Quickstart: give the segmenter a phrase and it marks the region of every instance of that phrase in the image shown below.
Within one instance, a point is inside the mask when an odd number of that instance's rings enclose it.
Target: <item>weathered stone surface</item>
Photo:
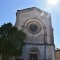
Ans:
[[[26,44],[23,49],[23,53],[21,58],[24,60],[29,60],[30,58],[30,52],[31,54],[30,49],[34,49],[32,50],[36,49],[39,51],[31,53],[33,54],[34,53],[38,54],[38,56],[37,60],[44,60],[44,59],[48,60],[46,59],[51,60],[55,60],[54,51],[55,53],[54,48],[54,44],[53,40],[54,42],[53,38],[53,34],[51,20],[51,15],[50,14],[35,7],[30,8],[21,10],[18,10],[16,14],[16,22],[15,26],[20,30],[23,30],[27,35],[27,37],[25,41]],[[41,25],[41,30],[37,33],[34,32],[34,34],[29,32],[30,31],[28,31],[29,30],[29,26],[28,25],[30,24],[35,24],[39,27],[40,27],[39,24]],[[27,26],[28,28],[28,30],[27,30]],[[38,27],[37,31],[39,29]],[[38,22],[40,23],[37,23]]]

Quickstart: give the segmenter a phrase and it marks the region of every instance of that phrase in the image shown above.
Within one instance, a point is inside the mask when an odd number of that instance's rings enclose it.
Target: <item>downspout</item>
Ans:
[[[45,51],[45,59],[43,60],[46,60],[46,42],[47,44],[46,39],[46,31],[45,33],[46,28],[45,26],[44,31],[44,39]]]

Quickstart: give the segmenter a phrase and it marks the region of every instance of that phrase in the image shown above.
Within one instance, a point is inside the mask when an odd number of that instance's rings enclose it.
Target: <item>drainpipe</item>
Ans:
[[[43,60],[46,60],[46,42],[47,44],[46,39],[46,35],[47,37],[45,30],[46,30],[46,26],[44,29],[44,39],[45,51],[45,59]]]

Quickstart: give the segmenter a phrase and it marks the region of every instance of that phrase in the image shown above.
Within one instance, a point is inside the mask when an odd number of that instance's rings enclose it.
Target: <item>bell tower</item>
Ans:
[[[54,45],[53,32],[51,20],[51,15],[50,14],[35,7],[30,7],[32,8],[29,8],[21,10],[17,10],[16,17],[16,25],[15,26],[20,30],[22,30],[26,33],[27,37],[25,41],[26,44],[25,45],[23,48],[23,53],[21,57],[21,59],[26,60],[55,60],[55,53],[54,55],[55,51]]]

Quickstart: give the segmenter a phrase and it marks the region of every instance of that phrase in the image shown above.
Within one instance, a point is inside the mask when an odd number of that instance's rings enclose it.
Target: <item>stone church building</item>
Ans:
[[[16,22],[15,26],[20,30],[22,30],[26,33],[27,37],[25,41],[26,44],[25,45],[23,48],[23,52],[22,56],[14,58],[17,60],[21,59],[24,60],[55,60],[55,50],[54,41],[53,36],[54,38],[53,34],[53,30],[51,20],[51,15],[50,14],[35,7],[30,7],[32,8],[29,8],[21,10],[17,10],[16,17]]]
[[[30,7],[32,8],[29,8],[21,10],[17,10],[16,17],[16,24],[15,25],[18,29],[19,30],[23,30],[23,32],[25,32],[27,36],[27,38],[25,40],[25,46],[23,47],[23,51],[22,56],[13,57],[11,60],[55,60],[55,49],[54,40],[53,36],[54,38],[53,34],[53,30],[51,20],[51,15],[50,14],[35,7]],[[1,56],[0,55],[0,60],[1,60]]]

